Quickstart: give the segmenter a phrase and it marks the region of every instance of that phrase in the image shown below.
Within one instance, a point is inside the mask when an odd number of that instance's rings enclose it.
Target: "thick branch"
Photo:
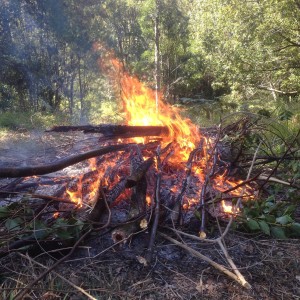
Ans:
[[[21,177],[46,174],[58,171],[63,169],[69,166],[90,158],[106,154],[111,152],[120,151],[127,149],[129,145],[113,145],[93,150],[84,153],[72,155],[68,157],[63,158],[51,163],[40,165],[28,167],[8,167],[0,168],[0,178],[4,178],[11,177],[9,178],[17,177]]]
[[[85,133],[102,133],[103,137],[110,138],[125,138],[136,137],[153,136],[168,135],[169,131],[167,127],[163,126],[139,126],[117,125],[103,124],[94,126],[90,125],[80,126],[57,126],[52,128],[47,132],[61,132],[78,131],[82,131]]]

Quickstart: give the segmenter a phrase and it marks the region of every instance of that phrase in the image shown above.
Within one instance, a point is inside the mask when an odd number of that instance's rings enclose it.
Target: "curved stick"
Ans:
[[[26,167],[8,167],[0,168],[0,178],[6,178],[23,177],[37,175],[42,175],[58,171],[65,168],[69,166],[90,158],[106,154],[112,152],[124,150],[128,148],[128,144],[124,145],[113,145],[89,151],[84,153],[72,155],[58,160],[54,162],[41,165]]]

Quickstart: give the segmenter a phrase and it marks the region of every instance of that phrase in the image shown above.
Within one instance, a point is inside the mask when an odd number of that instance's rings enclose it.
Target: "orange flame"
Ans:
[[[138,126],[166,126],[169,130],[169,134],[162,137],[162,147],[171,142],[173,143],[174,154],[168,159],[172,163],[178,165],[188,160],[190,153],[199,146],[202,138],[202,143],[201,158],[197,159],[192,168],[193,172],[198,176],[199,180],[203,183],[210,172],[212,168],[212,155],[210,150],[213,149],[213,141],[209,138],[202,137],[196,125],[189,119],[182,117],[179,109],[163,101],[160,94],[158,104],[155,91],[148,87],[143,83],[139,81],[137,77],[131,75],[125,71],[122,63],[115,58],[113,51],[110,51],[100,44],[95,43],[94,49],[101,51],[104,58],[99,61],[100,68],[106,71],[107,74],[118,87],[120,89],[120,93],[126,117],[127,125]],[[225,179],[223,175],[220,175],[211,180],[214,188],[222,192],[237,186],[241,182],[233,182]],[[249,186],[245,187],[238,187],[229,194],[239,196],[245,195],[250,197]],[[185,206],[189,207],[197,203],[197,198],[186,201]],[[224,211],[232,212],[227,203],[223,202]],[[135,142],[144,142],[144,138],[135,138]],[[147,199],[148,204],[150,199]]]
[[[54,212],[53,214],[53,218],[56,219],[60,216],[59,212]]]
[[[68,194],[70,201],[75,203],[77,206],[77,207],[81,208],[83,204],[82,203],[82,178],[83,176],[84,175],[80,176],[77,185],[77,190],[75,191],[66,190],[67,195]]]
[[[222,208],[224,213],[233,214],[237,214],[240,210],[239,208],[235,208],[232,204],[228,204],[228,203],[224,201],[226,200],[222,200],[221,203]]]
[[[139,81],[137,77],[131,76],[129,73],[125,72],[123,66],[120,61],[116,59],[111,51],[107,51],[106,61],[100,60],[99,63],[101,68],[108,63],[112,64],[113,68],[110,75],[114,80],[118,79],[119,86],[121,86],[121,96],[126,116],[127,125],[140,126],[146,126],[150,125],[155,126],[166,126],[169,130],[169,135],[163,137],[163,144],[165,145],[171,142],[175,142],[179,148],[175,150],[176,158],[172,157],[173,162],[177,161],[178,162],[187,161],[188,158],[191,151],[195,149],[200,140],[200,135],[197,126],[193,124],[190,119],[184,118],[180,115],[180,109],[163,102],[160,94],[159,104],[157,108],[156,103],[155,91],[148,87],[143,83]],[[95,44],[95,49],[103,49],[103,47],[99,44]],[[139,138],[136,142],[143,142],[143,139]]]

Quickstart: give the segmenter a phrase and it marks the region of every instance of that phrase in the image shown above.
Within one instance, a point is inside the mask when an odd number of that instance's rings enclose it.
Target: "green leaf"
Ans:
[[[281,111],[278,116],[279,120],[283,121],[286,120],[290,120],[294,114],[294,113],[288,110],[285,109]]]
[[[62,240],[64,240],[72,238],[72,235],[70,234],[71,233],[65,230],[59,230],[56,232],[56,236]]]
[[[0,207],[0,219],[8,217],[9,213],[9,211],[7,207],[5,205],[4,207]]]
[[[276,219],[274,215],[265,215],[265,221],[269,223],[275,223],[276,221]]]
[[[289,205],[286,209],[284,213],[284,215],[289,215],[293,213],[295,211],[296,207],[295,205]]]
[[[261,230],[263,230],[261,231],[268,235],[270,235],[270,228],[268,224],[264,221],[263,220],[259,220],[258,222]]]
[[[260,227],[257,221],[252,219],[249,219],[246,224],[250,230],[254,230],[252,231],[259,230],[260,228]]]
[[[291,230],[298,235],[300,235],[300,223],[296,223],[296,222],[291,225]]]
[[[48,229],[37,229],[39,230],[35,230],[33,235],[32,235],[34,238],[39,240],[44,239],[48,236],[49,236],[49,235],[51,231]]]
[[[283,225],[290,224],[288,223],[293,223],[294,221],[289,215],[286,215],[276,218],[276,223]]]
[[[5,223],[5,227],[6,227],[8,231],[15,231],[20,229],[20,228],[19,224],[20,225],[22,221],[20,218],[17,218],[13,219],[7,219]]]
[[[201,220],[201,215],[199,211],[197,210],[195,210],[194,213],[195,217],[199,220]]]
[[[272,236],[274,236],[276,238],[281,239],[285,239],[286,237],[285,233],[283,229],[284,228],[276,227],[272,226],[271,228],[271,232]]]

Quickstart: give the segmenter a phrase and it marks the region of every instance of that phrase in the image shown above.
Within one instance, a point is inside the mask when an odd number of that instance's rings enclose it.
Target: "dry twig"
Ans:
[[[167,240],[184,249],[193,255],[203,260],[208,263],[215,268],[228,276],[246,288],[249,289],[251,288],[250,284],[246,281],[245,280],[241,280],[238,276],[230,271],[225,267],[222,265],[217,263],[206,256],[193,249],[185,244],[182,243],[160,232],[159,233],[160,235]]]

